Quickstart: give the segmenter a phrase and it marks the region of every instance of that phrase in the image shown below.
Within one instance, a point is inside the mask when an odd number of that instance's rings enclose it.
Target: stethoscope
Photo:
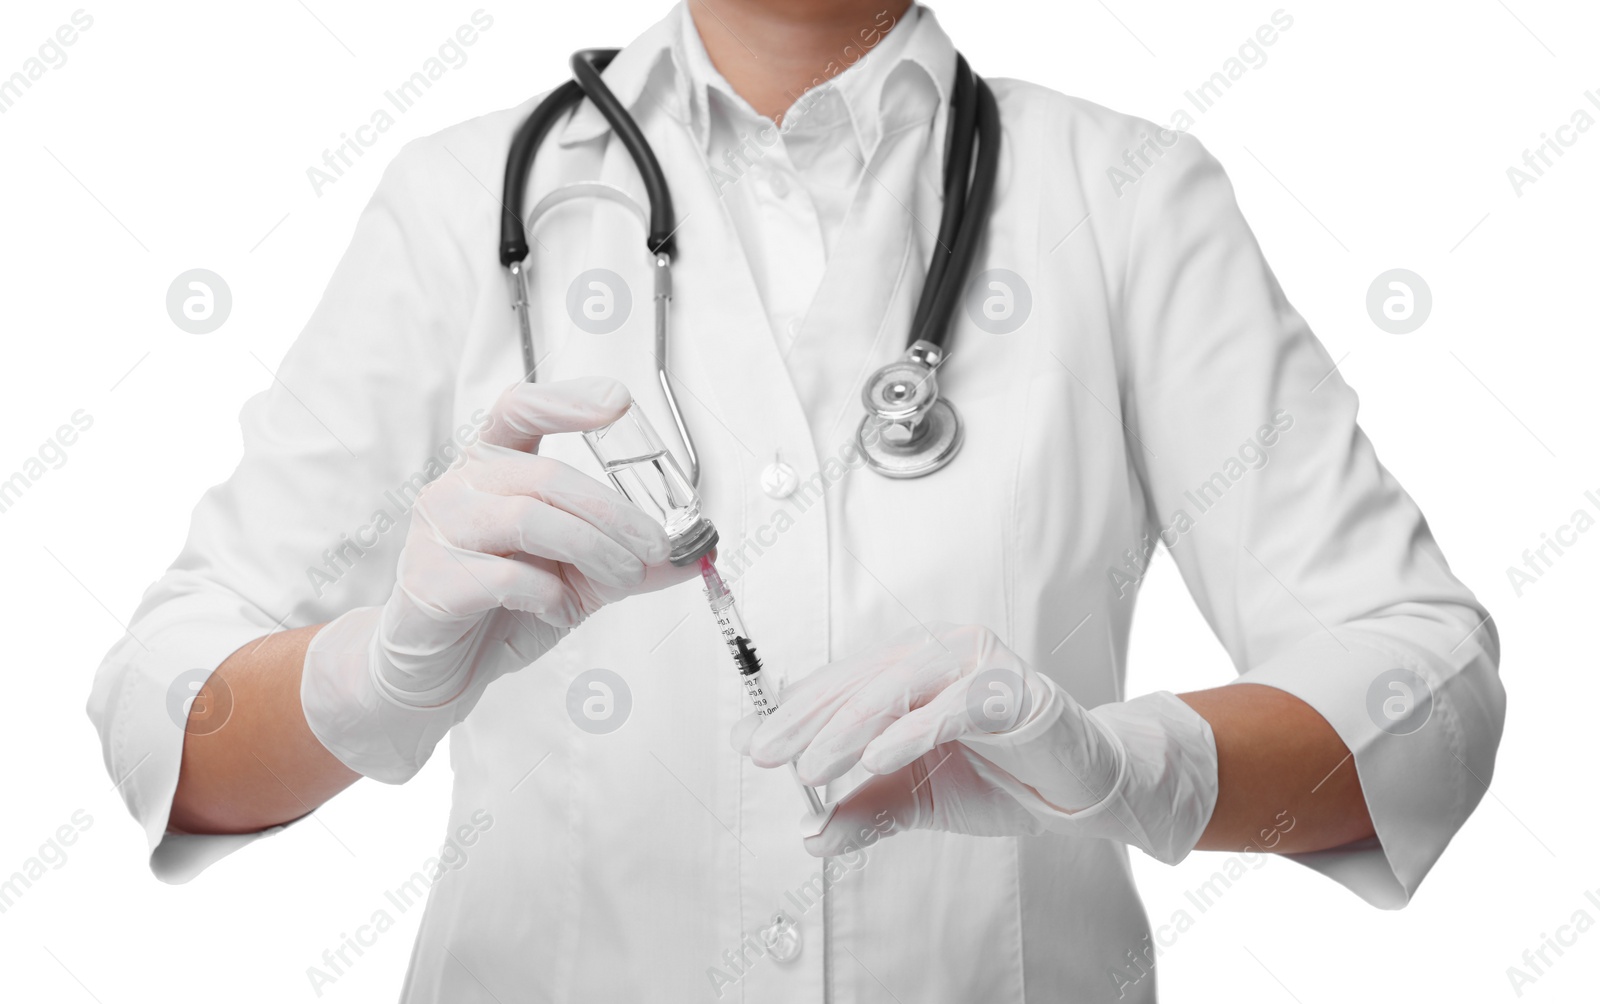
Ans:
[[[528,234],[547,212],[574,198],[599,198],[618,203],[633,213],[647,231],[646,247],[654,262],[655,363],[658,379],[687,456],[689,479],[698,486],[700,459],[673,390],[667,367],[667,334],[676,223],[665,175],[641,130],[600,76],[619,50],[594,48],[572,54],[573,77],[546,97],[516,131],[507,158],[501,228],[500,259],[509,274],[526,379],[533,382],[537,366],[532,338],[527,279]],[[943,171],[944,199],[938,235],[903,356],[876,371],[864,385],[861,398],[867,411],[855,437],[868,467],[890,478],[918,478],[948,464],[962,444],[962,423],[954,407],[939,395],[935,373],[948,357],[949,328],[986,219],[997,174],[1000,140],[999,111],[991,90],[958,53]],[[595,104],[629,153],[643,181],[649,204],[648,213],[622,190],[599,181],[562,186],[541,199],[524,218],[522,207],[536,149],[557,120],[586,96]]]

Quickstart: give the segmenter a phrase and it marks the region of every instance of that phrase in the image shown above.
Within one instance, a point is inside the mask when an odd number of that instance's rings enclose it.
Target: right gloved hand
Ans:
[[[302,706],[311,731],[346,767],[381,781],[399,783],[416,774],[447,730],[466,716],[491,681],[534,661],[603,604],[686,580],[697,571],[668,564],[669,542],[663,527],[613,489],[561,462],[535,455],[542,435],[596,429],[617,420],[631,403],[626,387],[608,378],[593,377],[547,384],[518,383],[501,394],[481,439],[466,450],[465,461],[425,487],[416,503],[391,596],[384,606],[357,608],[330,622],[311,640],[300,685]]]

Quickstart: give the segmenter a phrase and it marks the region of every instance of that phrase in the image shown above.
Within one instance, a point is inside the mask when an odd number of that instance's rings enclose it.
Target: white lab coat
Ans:
[[[960,310],[940,385],[966,420],[966,445],[949,467],[924,480],[890,481],[863,469],[851,446],[864,376],[901,353],[933,238],[944,112],[879,144],[808,314],[784,357],[685,115],[681,91],[637,101],[675,14],[626,49],[606,76],[637,116],[670,178],[679,218],[671,367],[705,464],[700,490],[750,628],[773,679],[792,679],[922,621],[981,623],[1088,706],[1119,700],[1139,569],[1162,529],[1189,590],[1246,680],[1283,688],[1315,706],[1353,751],[1379,841],[1300,858],[1383,908],[1403,905],[1484,792],[1502,726],[1496,638],[1484,610],[1449,572],[1416,506],[1380,464],[1356,423],[1356,398],[1274,280],[1215,160],[1185,136],[1117,194],[1106,172],[1156,127],[1026,83],[992,78],[1005,127],[999,186],[976,272],[1003,268],[1022,278],[1032,299],[1025,324],[1002,334]],[[433,887],[406,987],[406,1000],[674,1000],[728,999],[794,1002],[1119,1000],[1116,977],[1149,935],[1123,845],[1051,835],[997,839],[908,831],[826,864],[801,850],[792,780],[733,754],[726,737],[746,706],[700,591],[688,584],[605,608],[534,665],[497,682],[449,742],[457,786],[449,829],[481,829],[464,862]],[[157,873],[181,881],[251,837],[163,837],[183,739],[167,713],[170,682],[274,628],[313,624],[388,598],[404,533],[399,487],[439,472],[451,441],[522,369],[496,245],[503,156],[532,101],[411,144],[392,163],[322,301],[270,387],[244,408],[242,465],[199,503],[183,555],[150,591],[98,675],[90,706],[115,777],[149,836]],[[533,264],[540,380],[603,372],[623,379],[665,432],[671,426],[653,374],[649,268],[638,223],[610,205],[578,203],[540,226]],[[588,106],[546,139],[531,190],[597,177],[645,199],[634,166]],[[567,287],[590,267],[618,272],[632,287],[632,316],[614,333],[584,332],[567,314]],[[620,673],[632,694],[627,724],[606,736],[579,730],[568,715],[568,684],[596,666]],[[1429,724],[1407,736],[1388,734],[1368,709],[1372,681],[1398,667],[1419,674],[1433,694]],[[793,962],[758,957],[747,938],[781,909],[799,924],[803,944]],[[949,80],[954,50],[930,16],[907,48]],[[784,501],[764,493],[759,475],[776,453],[800,471],[802,490]],[[552,437],[543,452],[599,474],[577,437]],[[369,546],[346,567],[323,554],[348,538]],[[1154,1000],[1154,979],[1142,979],[1119,999]],[[1271,440],[1260,463],[1248,440]]]

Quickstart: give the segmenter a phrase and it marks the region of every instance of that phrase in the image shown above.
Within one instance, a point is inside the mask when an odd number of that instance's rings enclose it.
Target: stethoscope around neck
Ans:
[[[668,368],[667,337],[677,225],[666,177],[641,130],[600,76],[619,50],[593,48],[572,54],[573,78],[552,91],[517,129],[507,158],[501,220],[500,261],[508,271],[521,342],[525,380],[534,381],[536,372],[527,283],[528,236],[542,217],[561,204],[580,198],[597,198],[618,203],[634,214],[647,231],[646,248],[653,260],[655,363],[658,379],[685,451],[690,482],[699,485],[700,459],[672,386]],[[962,422],[954,407],[938,393],[937,372],[949,356],[948,332],[985,225],[997,174],[1000,143],[999,111],[991,90],[958,53],[943,165],[944,198],[938,234],[903,356],[869,376],[861,395],[866,411],[855,438],[868,467],[889,478],[916,478],[949,464],[962,444]],[[594,103],[630,155],[645,185],[649,212],[619,188],[598,181],[565,185],[546,195],[524,216],[523,207],[535,153],[554,123],[587,96]]]

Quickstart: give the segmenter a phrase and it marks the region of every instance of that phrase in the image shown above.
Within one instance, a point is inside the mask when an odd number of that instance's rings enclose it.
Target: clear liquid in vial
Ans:
[[[664,449],[648,455],[621,459],[603,464],[603,470],[618,490],[647,513],[663,524],[669,537],[676,537],[695,523],[699,516],[699,498],[674,459]]]

